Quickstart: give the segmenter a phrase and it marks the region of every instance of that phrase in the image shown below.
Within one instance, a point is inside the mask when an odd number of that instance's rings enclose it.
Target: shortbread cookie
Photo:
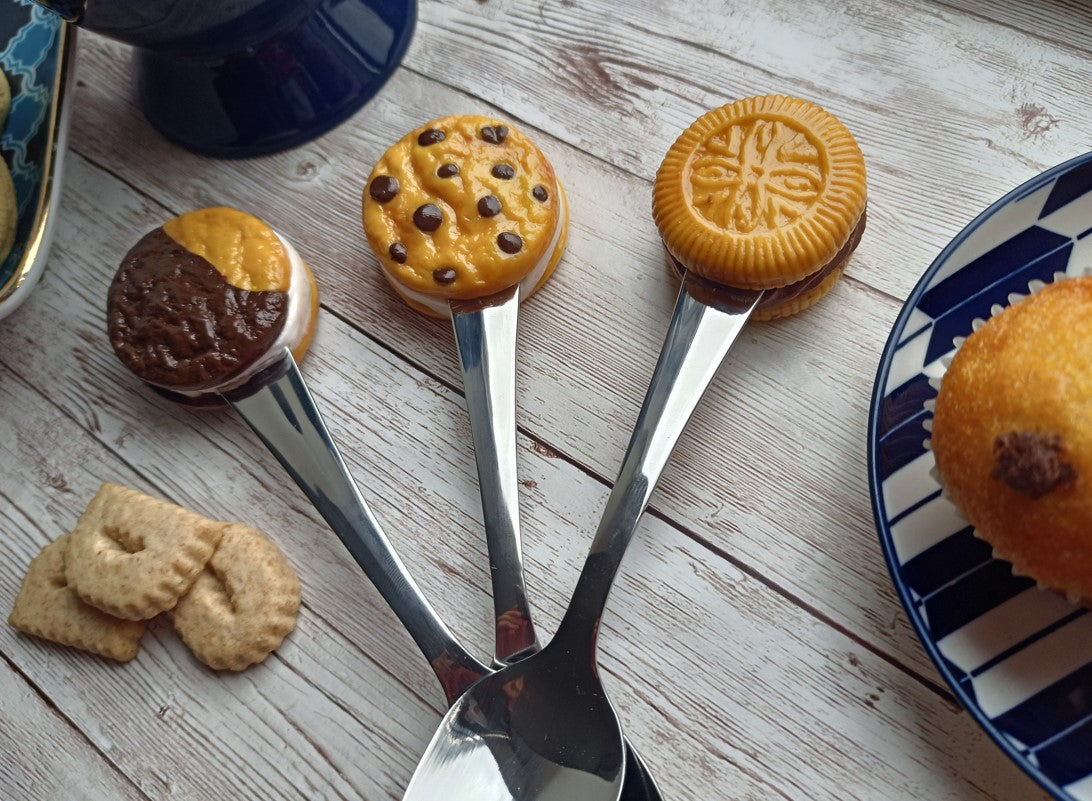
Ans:
[[[852,135],[839,120],[815,104],[795,98],[776,95],[744,99],[710,112],[697,119],[671,147],[657,173],[653,197],[653,215],[669,254],[678,266],[716,283],[748,290],[767,290],[756,312],[757,320],[785,316],[811,306],[833,286],[864,231],[867,193],[864,158]]]
[[[129,661],[136,656],[147,623],[115,618],[83,602],[66,582],[65,559],[70,535],[65,535],[45,547],[31,562],[8,620],[9,624],[24,633],[121,661]]]
[[[454,116],[435,120],[406,135],[382,156],[370,174],[363,195],[363,220],[366,236],[388,281],[411,307],[434,316],[447,317],[449,300],[482,298],[520,284],[522,297],[527,297],[544,284],[555,268],[565,247],[568,219],[566,197],[550,163],[528,138],[512,126],[482,116]]]
[[[278,547],[261,532],[242,524],[232,524],[225,531],[219,546],[191,589],[172,610],[171,617],[180,636],[200,660],[214,669],[242,670],[265,659],[294,628],[300,601],[299,579]]]
[[[146,235],[128,252],[114,278],[108,294],[107,320],[109,340],[122,363],[142,380],[162,389],[190,396],[222,392],[238,386],[279,359],[287,348],[300,360],[311,342],[318,314],[319,298],[312,273],[291,244],[260,219],[232,208],[214,207],[183,214]]]
[[[227,524],[210,520],[181,507],[118,485],[104,484],[80,517],[70,539],[65,571],[67,581],[84,601],[114,616],[132,620],[147,619],[171,608],[190,587],[212,555]]]

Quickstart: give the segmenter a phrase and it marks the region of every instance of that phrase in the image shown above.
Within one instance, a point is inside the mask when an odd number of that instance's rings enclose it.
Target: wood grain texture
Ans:
[[[778,325],[758,325],[745,332],[694,418],[651,504],[690,532],[754,566],[755,570],[925,676],[936,674],[900,610],[876,543],[864,474],[864,425],[878,353],[899,305],[857,281],[846,280],[814,310]],[[660,347],[676,294],[648,210],[648,183],[545,136],[538,137],[566,184],[572,210],[568,251],[554,278],[521,312],[518,420],[534,437],[601,478],[613,480]],[[174,212],[226,201],[264,216],[296,242],[315,272],[327,307],[450,386],[461,385],[449,325],[411,313],[383,281],[359,229],[359,195],[371,163],[404,131],[451,110],[450,91],[405,72],[393,78],[373,113],[304,148],[260,161],[217,162],[176,152],[146,127],[123,97],[124,85],[81,88],[94,94],[78,104],[75,125],[86,134],[77,148],[121,173],[127,156],[104,121],[123,126],[122,138],[148,155],[150,165],[169,159],[179,171],[143,170],[139,187]],[[92,39],[83,60],[105,70],[125,61],[110,43]],[[292,177],[304,163],[322,164],[322,180],[295,185]],[[853,260],[860,265],[883,257],[863,245]],[[291,185],[286,193],[261,193],[262,183]],[[300,215],[300,208],[321,209],[315,216]],[[160,222],[148,218],[144,231]],[[121,248],[108,261],[120,260]]]
[[[0,750],[5,756],[0,762],[0,797],[7,799],[29,799],[87,801],[94,799],[142,800],[147,798],[92,747],[82,732],[74,728],[53,708],[6,661],[0,660],[0,698],[2,702],[2,717],[0,721]]]
[[[1092,54],[1092,7],[1084,0],[944,0],[943,5],[961,10],[973,16],[996,21],[1020,32],[1044,39],[1052,46],[1077,49]]]
[[[0,446],[0,486],[7,487],[16,536],[0,542],[0,602],[10,603],[23,566],[42,544],[69,525],[102,479],[118,480],[221,518],[243,518],[274,535],[301,573],[305,601],[299,627],[271,660],[241,675],[217,675],[199,666],[165,624],[154,625],[137,660],[125,667],[0,631],[0,648],[148,797],[397,798],[439,716],[438,691],[416,652],[333,537],[322,527],[241,423],[226,413],[184,411],[134,385],[104,344],[101,298],[112,271],[104,259],[114,243],[135,237],[159,209],[79,157],[71,159],[56,251],[43,285],[20,314],[0,324],[8,346],[0,357],[0,404],[23,410],[20,436]],[[1036,792],[963,713],[892,662],[878,657],[662,520],[647,517],[614,594],[602,635],[603,669],[631,736],[646,751],[668,797],[867,799],[894,797],[908,786],[917,795],[956,800],[1036,798]],[[472,461],[459,396],[325,311],[304,371],[353,470],[415,575],[471,646],[485,652],[489,606]],[[520,440],[529,581],[544,633],[554,628],[607,492],[603,483],[531,441]],[[88,225],[78,210],[107,204],[117,212]]]
[[[135,663],[120,667],[0,629],[0,648],[16,686],[34,685],[55,707],[94,772],[121,778],[121,795],[94,783],[91,798],[398,798],[443,709],[435,679],[370,584],[246,427],[229,413],[182,410],[136,385],[109,351],[102,328],[105,289],[125,249],[172,214],[223,202],[257,213],[294,241],[318,277],[324,305],[318,334],[303,369],[352,470],[414,575],[466,645],[482,655],[491,647],[489,585],[474,467],[450,327],[408,311],[383,282],[360,230],[359,201],[365,175],[388,145],[427,119],[461,112],[499,115],[527,129],[551,159],[568,191],[572,212],[569,250],[554,279],[520,312],[519,457],[529,589],[544,637],[556,626],[618,465],[660,346],[675,294],[649,212],[650,181],[668,144],[698,113],[740,96],[779,90],[819,101],[843,118],[861,142],[870,170],[869,228],[846,277],[818,307],[794,319],[747,328],[700,406],[657,491],[604,618],[601,659],[613,698],[669,798],[1006,801],[1045,798],[951,701],[897,603],[873,530],[864,466],[867,405],[880,351],[903,298],[941,246],[982,208],[1017,183],[1088,148],[1092,77],[1082,5],[1071,0],[822,3],[781,0],[703,4],[560,2],[426,0],[407,62],[373,102],[337,130],[294,150],[261,159],[218,161],[185,154],[150,131],[131,97],[128,49],[93,35],[82,36],[63,204],[48,272],[26,307],[0,325],[0,395],[11,435],[0,438],[0,604],[9,606],[27,562],[42,545],[68,528],[102,480],[120,481],[216,517],[243,520],[271,532],[302,575],[304,604],[298,629],[268,663],[238,676],[215,675],[195,662],[165,622],[154,624]],[[47,712],[20,701],[19,726]],[[44,771],[30,750],[16,758]]]
[[[462,0],[422,3],[421,32],[405,61],[410,68],[504,109],[506,113],[639,176],[650,179],[671,142],[702,112],[738,98],[767,93],[793,94],[821,104],[841,118],[860,141],[870,172],[870,228],[861,250],[870,253],[880,240],[888,257],[869,263],[851,262],[847,273],[898,297],[905,297],[922,271],[953,234],[1002,193],[1049,166],[1089,150],[1085,121],[1092,119],[1092,63],[1086,55],[942,5],[879,0],[846,4],[809,0],[769,0],[687,4],[646,1],[627,3],[625,15],[609,0],[556,3]]]

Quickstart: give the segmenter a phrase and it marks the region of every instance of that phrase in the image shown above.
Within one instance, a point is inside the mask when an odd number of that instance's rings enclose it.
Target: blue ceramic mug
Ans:
[[[148,120],[165,136],[191,150],[215,156],[250,156],[282,150],[312,139],[346,119],[372,97],[401,62],[416,20],[416,0],[34,0],[73,23],[136,46],[137,88],[140,104]]]

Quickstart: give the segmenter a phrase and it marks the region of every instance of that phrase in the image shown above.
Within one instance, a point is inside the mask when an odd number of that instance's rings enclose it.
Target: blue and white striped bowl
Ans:
[[[1092,272],[1092,156],[1092,152],[1053,168],[1009,193],[976,218],[944,249],[917,284],[895,324],[882,356],[873,395],[868,432],[869,479],[877,527],[896,589],[928,653],[963,704],[1008,755],[1058,800],[1092,801],[1092,615],[1055,593],[1038,589],[1032,579],[1012,575],[1009,563],[993,558],[991,549],[958,514],[930,473],[935,461],[926,446],[927,402],[937,395],[929,380],[944,375],[943,358],[954,351],[953,338],[969,335],[974,318],[989,318],[992,305],[1008,306],[1010,293],[1026,294],[1031,281],[1051,282],[1057,272],[1072,275]]]

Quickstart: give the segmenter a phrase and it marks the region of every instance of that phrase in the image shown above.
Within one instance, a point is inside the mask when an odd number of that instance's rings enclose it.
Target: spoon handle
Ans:
[[[521,551],[517,472],[515,386],[517,327],[520,296],[517,286],[481,302],[451,302],[451,315],[463,376],[463,382],[475,453],[490,563],[495,622],[495,662],[504,664],[538,648],[525,588]]]
[[[757,305],[762,292],[732,290],[709,283],[690,273],[684,275],[670,326],[620,470],[571,601],[555,639],[591,643],[594,651],[600,617],[625,551],[671,453],[698,402],[723,359]]]
[[[436,614],[407,571],[359,491],[327,429],[292,356],[286,350],[284,359],[258,376],[240,389],[223,395],[270,450],[324,518],[390,606],[429,661],[451,703],[465,688],[488,672],[487,668],[471,656],[458,642]]]

